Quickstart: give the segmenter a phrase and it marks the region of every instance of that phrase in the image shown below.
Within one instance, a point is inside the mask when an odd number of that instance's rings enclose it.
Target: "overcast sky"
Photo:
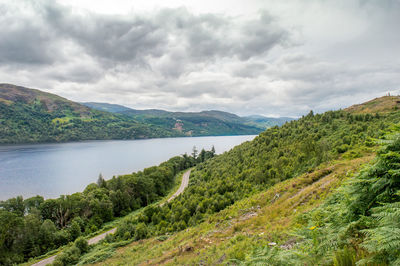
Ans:
[[[0,0],[0,83],[9,83],[48,91],[75,101],[93,101],[115,103],[138,109],[154,108],[176,111],[194,111],[216,109],[243,115],[258,114],[269,116],[300,116],[312,109],[316,112],[342,108],[387,94],[400,94],[400,0],[334,0],[330,1],[310,0],[297,1],[263,0],[160,0],[126,1],[72,0],[68,1],[38,0],[25,1]]]

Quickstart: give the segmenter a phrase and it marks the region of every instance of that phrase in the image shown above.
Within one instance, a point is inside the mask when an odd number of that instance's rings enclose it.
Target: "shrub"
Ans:
[[[79,238],[75,240],[74,245],[79,249],[81,253],[86,253],[89,249],[88,241],[82,237],[79,237]]]

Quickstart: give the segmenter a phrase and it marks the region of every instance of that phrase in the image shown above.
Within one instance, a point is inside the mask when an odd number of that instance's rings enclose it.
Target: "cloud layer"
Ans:
[[[9,3],[0,1],[0,81],[42,89],[79,101],[103,101],[122,104],[135,108],[158,108],[172,110],[193,111],[207,109],[219,109],[233,112],[243,115],[252,114],[300,116],[310,110],[321,111],[339,108],[391,92],[400,94],[400,37],[396,29],[400,22],[400,1],[295,1],[289,5],[273,0],[265,6],[258,1],[248,1],[249,5],[254,4],[255,13],[242,15],[223,13],[196,13],[185,7],[175,8],[164,7],[144,12],[133,12],[109,15],[60,4],[54,1],[16,1]]]

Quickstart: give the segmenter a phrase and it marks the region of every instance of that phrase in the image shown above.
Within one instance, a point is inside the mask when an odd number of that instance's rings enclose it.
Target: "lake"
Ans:
[[[217,153],[222,153],[243,142],[251,140],[256,136],[241,136],[196,137],[178,138],[163,138],[157,139],[113,141],[92,141],[68,143],[17,145],[0,145],[0,201],[22,194],[23,198],[39,195],[49,198],[56,198],[62,194],[69,194],[83,190],[89,183],[96,182],[100,172],[106,180],[114,176],[132,173],[165,161],[174,156],[186,153],[191,154],[194,145],[199,151],[203,148],[210,150],[213,144]]]

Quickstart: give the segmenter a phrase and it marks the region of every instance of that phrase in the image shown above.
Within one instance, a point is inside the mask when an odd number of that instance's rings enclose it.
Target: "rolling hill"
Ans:
[[[198,112],[171,112],[163,110],[155,109],[140,110],[128,108],[124,106],[104,103],[91,103],[81,103],[87,106],[99,110],[108,111],[125,115],[141,122],[156,125],[168,129],[172,128],[184,134],[196,136],[203,135],[208,135],[210,131],[218,135],[230,135],[236,131],[248,131],[257,134],[267,128],[278,125],[279,126],[293,119],[285,117],[279,118],[270,118],[262,116],[256,116],[240,117],[231,113],[214,110]]]
[[[151,125],[144,124],[120,115],[96,110],[58,96],[53,94],[47,93],[41,91],[8,84],[0,84],[0,143],[25,143],[58,142],[86,140],[125,139],[150,138],[157,137],[180,136],[179,132],[164,129]]]
[[[58,142],[88,140],[126,139],[137,139],[162,137],[233,135],[258,134],[263,128],[247,124],[235,115],[216,111],[198,113],[182,113],[166,116],[169,112],[154,110],[145,111],[145,115],[136,115],[134,110],[117,105],[92,103],[87,106],[69,100],[53,94],[9,84],[0,84],[0,143],[27,143]]]

